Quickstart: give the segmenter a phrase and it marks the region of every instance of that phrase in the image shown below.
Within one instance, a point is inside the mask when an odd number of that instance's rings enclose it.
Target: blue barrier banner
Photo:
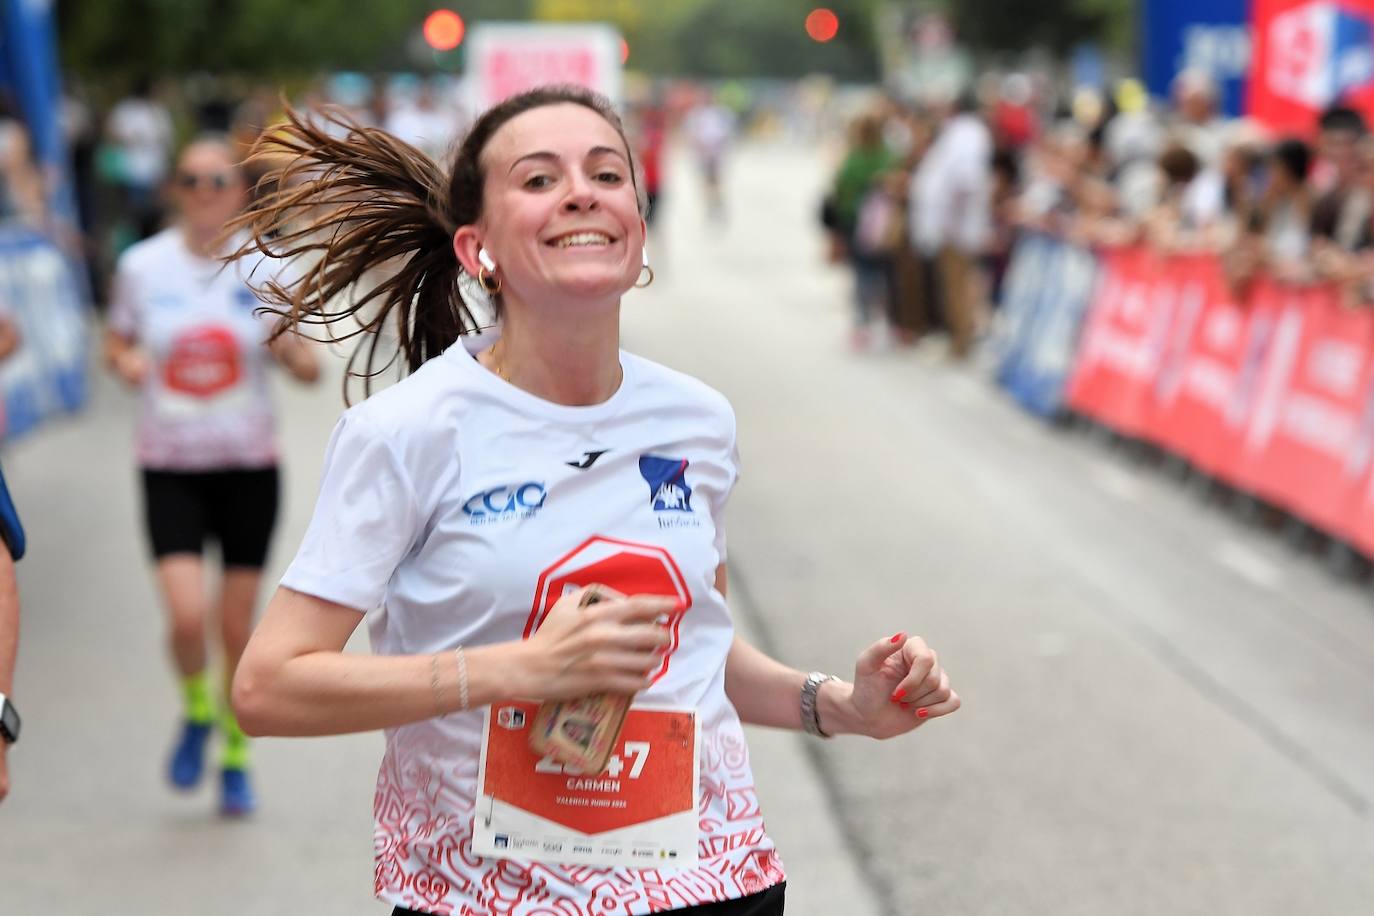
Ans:
[[[1090,250],[1039,234],[1029,234],[1017,243],[1008,272],[996,339],[998,359],[997,380],[1025,409],[1044,417],[1058,416],[1064,408],[1065,389],[1074,361],[1081,324],[1095,290],[1098,275],[1097,258]]]
[[[25,228],[0,227],[0,309],[16,326],[20,337],[19,348],[0,365],[0,439],[11,440],[30,431],[50,416],[75,411],[85,404],[87,393],[87,314],[83,283],[75,265],[51,241]]]
[[[1172,81],[1183,69],[1198,69],[1211,74],[1221,92],[1220,103],[1225,115],[1240,116],[1244,101],[1244,91],[1251,53],[1251,41],[1248,23],[1249,0],[1145,0],[1141,4],[1141,64],[1147,87],[1153,96],[1164,98],[1169,96]]]
[[[1025,232],[1018,238],[1011,256],[1004,281],[992,339],[992,346],[997,365],[997,381],[1005,386],[1007,378],[1014,369],[1026,346],[1025,338],[1029,331],[1044,288],[1049,282],[1045,272],[1048,265],[1048,251],[1056,243],[1050,237],[1034,232]]]

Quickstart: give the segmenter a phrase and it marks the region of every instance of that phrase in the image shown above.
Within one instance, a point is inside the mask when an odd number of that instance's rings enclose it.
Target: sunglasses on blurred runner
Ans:
[[[201,187],[218,191],[222,191],[228,188],[231,182],[230,176],[225,173],[204,174],[184,173],[178,173],[176,180],[177,186],[182,189],[191,190]]]

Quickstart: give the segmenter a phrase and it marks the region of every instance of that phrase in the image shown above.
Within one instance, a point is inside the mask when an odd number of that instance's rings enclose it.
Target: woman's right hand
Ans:
[[[121,350],[112,361],[113,368],[117,375],[130,386],[139,387],[143,384],[150,370],[150,361],[143,351],[135,346],[130,346]]]
[[[632,695],[649,685],[652,673],[661,666],[662,653],[671,639],[667,627],[659,622],[681,607],[678,599],[652,595],[625,596],[603,586],[590,586],[564,596],[550,610],[537,630],[524,644],[528,664],[521,674],[531,682],[521,694],[543,700],[576,698],[598,693]],[[585,607],[580,607],[588,590],[595,589],[601,600]]]

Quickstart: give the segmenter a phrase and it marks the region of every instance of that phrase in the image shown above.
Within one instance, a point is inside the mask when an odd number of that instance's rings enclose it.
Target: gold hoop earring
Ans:
[[[654,272],[651,266],[647,264],[642,266],[641,275],[641,279],[645,270],[648,274],[648,278],[642,282],[637,281],[633,284],[634,288],[645,288],[649,286],[653,283],[655,276]]]
[[[489,295],[493,296],[499,294],[502,286],[502,282],[500,278],[490,274],[484,266],[479,266],[477,278],[478,282]]]

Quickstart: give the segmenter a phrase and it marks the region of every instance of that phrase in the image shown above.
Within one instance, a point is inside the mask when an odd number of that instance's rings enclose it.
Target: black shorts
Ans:
[[[786,883],[782,882],[762,892],[736,899],[665,911],[665,916],[669,913],[678,914],[692,914],[692,916],[782,916]],[[423,912],[397,907],[392,911],[392,916],[427,916]]]
[[[145,518],[153,554],[157,560],[174,553],[202,553],[208,538],[219,543],[224,566],[262,568],[265,562],[278,509],[279,493],[279,471],[275,466],[269,468],[197,472],[186,472],[142,469],[145,504]]]

